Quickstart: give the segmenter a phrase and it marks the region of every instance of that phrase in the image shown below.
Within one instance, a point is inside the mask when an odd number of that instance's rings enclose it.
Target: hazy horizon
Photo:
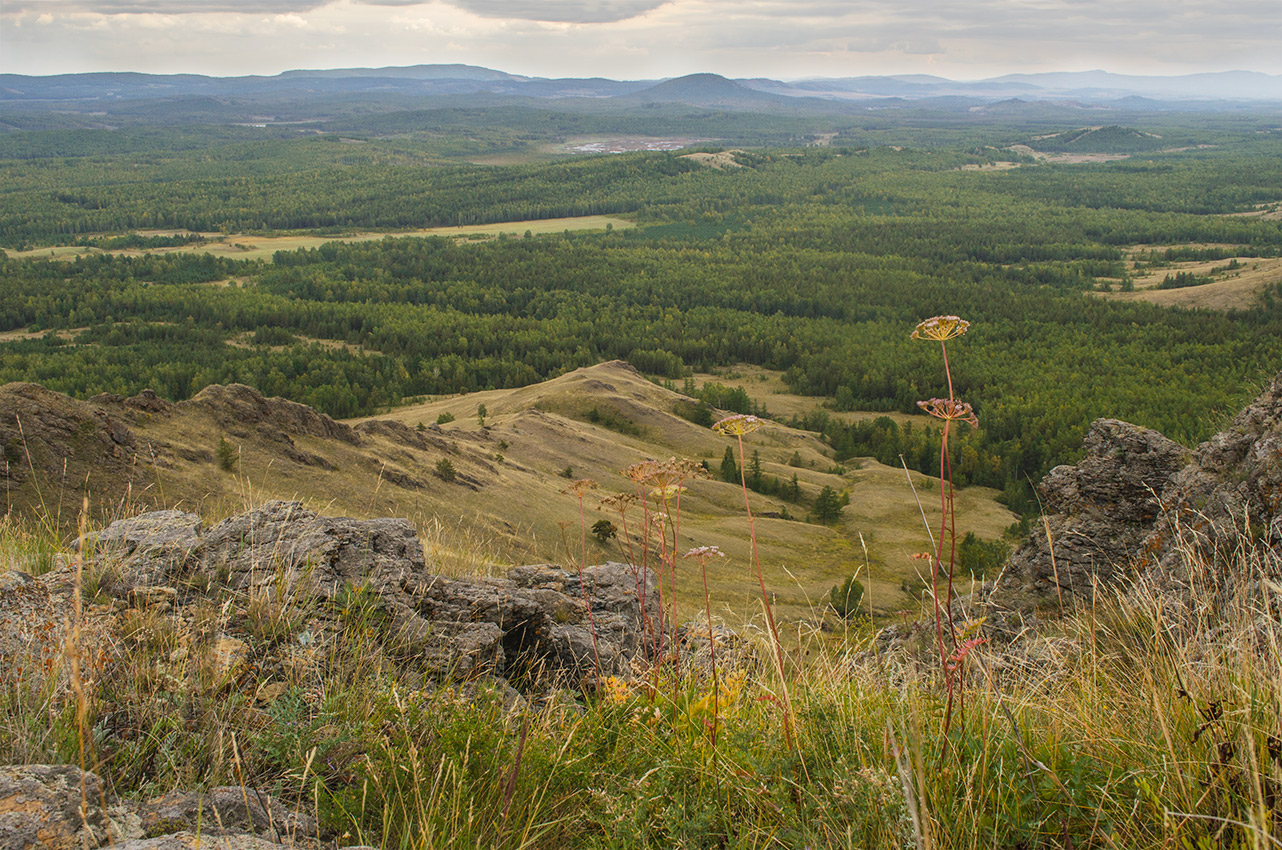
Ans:
[[[277,0],[7,0],[0,12],[0,72],[36,75],[115,71],[206,74],[211,76],[272,75],[289,70],[403,66],[423,64],[470,64],[530,77],[604,77],[629,80],[669,78],[699,72],[790,80],[823,77],[929,74],[959,81],[981,80],[1008,74],[1102,70],[1117,74],[1165,77],[1239,70],[1282,75],[1282,5],[1272,0],[1200,0],[1175,9],[1146,0],[1106,3],[1101,0],[989,0],[961,5],[873,0],[855,6],[822,0],[761,0],[747,4],[711,0]]]

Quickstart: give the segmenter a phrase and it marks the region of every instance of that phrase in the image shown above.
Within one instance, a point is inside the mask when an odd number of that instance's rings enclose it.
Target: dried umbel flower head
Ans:
[[[918,401],[917,405],[927,413],[935,417],[949,421],[964,421],[978,428],[978,420],[970,404],[952,399],[933,398],[927,401]]]
[[[720,434],[739,436],[758,430],[764,425],[764,421],[757,416],[745,414],[734,414],[718,421],[711,427]]]
[[[705,563],[710,558],[724,558],[725,554],[715,546],[699,546],[691,549],[685,553],[683,557],[688,558],[692,557],[698,559],[701,563]]]
[[[599,503],[600,509],[610,509],[623,513],[632,505],[636,503],[637,499],[636,495],[631,493],[618,493],[613,495],[602,498]]]
[[[956,316],[938,316],[927,319],[918,324],[910,336],[914,339],[923,339],[942,342],[960,336],[968,330],[970,323]]]
[[[656,461],[652,460],[648,460],[632,464],[621,473],[630,480],[638,484],[647,484],[657,469],[661,465]]]
[[[667,488],[689,479],[710,477],[702,465],[689,459],[671,457],[665,461],[646,461],[629,467],[623,474],[635,482],[661,489]]]
[[[591,479],[584,479],[574,480],[562,493],[574,495],[580,499],[590,490],[598,487],[597,482]]]

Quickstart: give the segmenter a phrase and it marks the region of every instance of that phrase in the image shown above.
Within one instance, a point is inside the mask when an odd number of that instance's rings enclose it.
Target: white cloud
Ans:
[[[62,0],[4,0],[0,12],[0,70],[23,73],[99,70],[199,71],[205,73],[272,73],[290,68],[464,62],[530,75],[650,78],[708,70],[732,76],[832,76],[923,71],[968,79],[1017,71],[1108,69],[1122,72],[1165,74],[1236,68],[1282,73],[1282,7],[1277,0],[1189,0],[1173,5],[1151,0],[610,0]]]

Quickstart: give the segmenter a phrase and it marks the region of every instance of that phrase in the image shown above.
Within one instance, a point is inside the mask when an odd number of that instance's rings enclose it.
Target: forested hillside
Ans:
[[[413,396],[523,385],[616,356],[667,379],[740,362],[784,370],[794,391],[828,397],[834,409],[914,413],[916,401],[942,392],[935,353],[907,337],[923,316],[956,312],[975,324],[954,352],[956,391],[975,405],[982,426],[961,445],[960,479],[1017,491],[1051,465],[1073,457],[1087,423],[1101,415],[1123,417],[1188,442],[1200,440],[1282,362],[1282,303],[1275,283],[1262,288],[1256,307],[1231,313],[1198,313],[1096,299],[1089,291],[1128,281],[1140,249],[1148,266],[1189,259],[1277,257],[1282,249],[1282,225],[1275,219],[1232,215],[1280,200],[1282,139],[1251,131],[1214,148],[1098,163],[1033,164],[1002,171],[961,170],[1012,156],[995,148],[821,148],[760,150],[734,154],[736,167],[711,169],[677,152],[579,158],[499,167],[443,163],[440,145],[413,138],[346,143],[336,135],[249,142],[233,129],[145,153],[75,153],[84,132],[35,134],[51,155],[4,159],[0,238],[12,249],[82,243],[71,261],[41,259],[32,249],[2,261],[0,380],[34,380],[76,395],[153,389],[171,399],[187,398],[209,383],[244,382],[342,417],[363,415]],[[414,237],[278,253],[270,263],[210,257],[187,237],[111,236],[149,229],[234,241],[237,232],[410,227],[593,214],[630,215],[640,227],[610,232],[467,241]],[[818,414],[801,423],[826,433],[840,456],[867,455],[927,468],[938,450],[934,428],[881,422],[854,425]]]

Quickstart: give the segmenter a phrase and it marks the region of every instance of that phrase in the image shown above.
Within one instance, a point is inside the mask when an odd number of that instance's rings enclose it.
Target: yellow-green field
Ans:
[[[312,248],[331,242],[357,242],[379,240],[383,238],[441,236],[467,241],[492,239],[504,235],[520,237],[528,231],[533,235],[574,231],[624,229],[636,226],[634,222],[612,216],[595,215],[576,217],[519,221],[452,227],[441,227],[392,232],[362,232],[344,235],[317,235],[308,233],[274,236],[210,233],[201,234],[211,241],[205,243],[158,249],[106,251],[96,248],[76,246],[57,246],[8,253],[10,257],[28,259],[69,259],[86,254],[107,253],[127,256],[145,253],[205,253],[239,259],[270,259],[275,252]],[[170,232],[146,231],[139,235],[154,235]]]
[[[1282,281],[1282,259],[1275,258],[1236,257],[1210,261],[1175,262],[1147,270],[1142,274],[1133,277],[1134,291],[1097,293],[1100,297],[1121,301],[1143,301],[1164,306],[1221,310],[1248,309],[1256,305],[1265,289]],[[1174,289],[1158,289],[1167,275],[1172,275],[1180,272],[1213,277],[1212,283]],[[1241,266],[1236,269],[1218,271],[1234,260]],[[1141,249],[1161,246],[1138,246],[1131,251],[1133,257]]]

